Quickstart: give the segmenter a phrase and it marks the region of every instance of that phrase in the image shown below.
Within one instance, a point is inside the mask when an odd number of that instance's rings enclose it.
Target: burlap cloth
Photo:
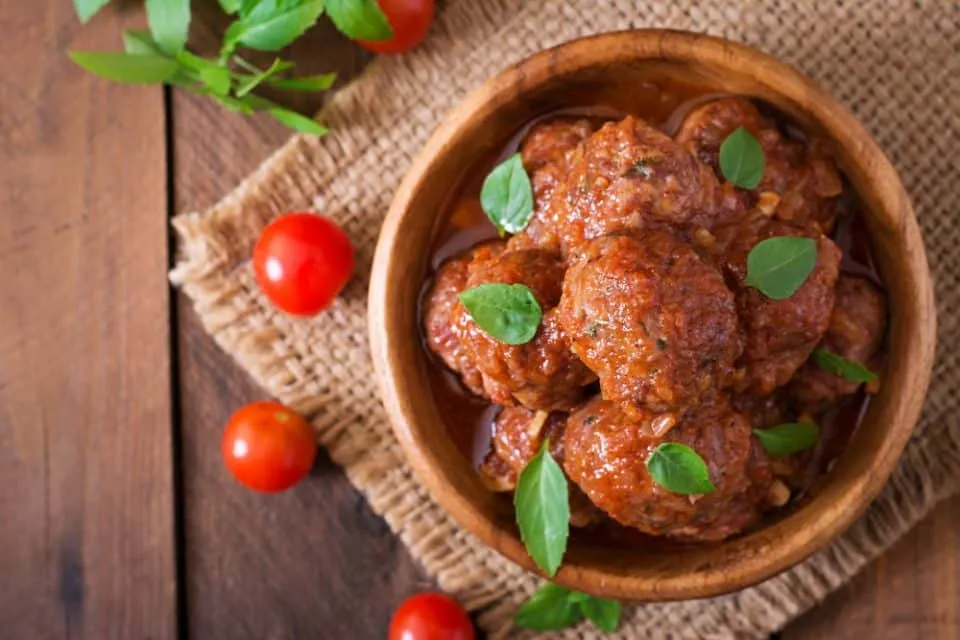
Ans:
[[[958,405],[960,318],[960,231],[955,223],[960,201],[960,11],[950,2],[805,2],[801,0],[696,2],[672,0],[595,2],[447,0],[425,44],[410,56],[378,58],[361,77],[335,97],[323,115],[333,133],[324,139],[294,137],[231,194],[207,212],[181,215],[173,221],[180,235],[179,262],[170,277],[189,295],[208,332],[266,391],[312,417],[322,444],[440,586],[480,613],[480,624],[495,635],[506,633],[515,609],[540,582],[457,527],[420,487],[397,444],[379,401],[367,345],[365,297],[370,265],[382,217],[411,160],[441,118],[469,91],[508,65],[536,51],[582,35],[634,27],[667,27],[707,32],[754,45],[800,67],[853,110],[889,154],[912,194],[937,282],[940,351],[924,415],[890,483],[865,516],[830,547],[790,571],[753,588],[715,599],[627,607],[619,638],[763,638],[818,602],[899,538],[935,505],[960,487],[960,431]],[[278,212],[312,207],[340,221],[359,249],[357,274],[331,310],[311,320],[294,320],[274,311],[255,287],[248,259],[259,230]],[[591,638],[598,634],[583,624],[556,637]]]

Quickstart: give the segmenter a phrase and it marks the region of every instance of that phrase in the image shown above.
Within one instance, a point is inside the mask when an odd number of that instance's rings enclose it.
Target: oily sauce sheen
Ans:
[[[597,125],[631,115],[641,118],[672,136],[690,109],[722,95],[705,93],[683,85],[658,86],[645,84],[627,98],[620,96],[602,96],[580,108],[568,108],[547,113],[522,124],[497,151],[481,158],[461,178],[443,207],[429,259],[429,273],[422,292],[428,291],[438,268],[444,261],[485,240],[497,238],[496,230],[486,217],[480,205],[480,191],[485,177],[501,161],[517,151],[521,142],[533,126],[546,120],[559,117],[587,119]],[[456,447],[477,468],[490,450],[493,422],[501,408],[471,393],[424,344],[430,386],[440,414]],[[804,466],[800,474],[802,489],[793,494],[792,505],[804,500],[806,491],[826,472],[841,453],[866,412],[870,397],[861,389],[819,418],[821,436],[814,450],[804,457]],[[831,237],[843,252],[840,273],[860,276],[883,288],[876,269],[865,224],[859,212],[861,205],[852,190],[846,185],[838,203],[839,215]],[[591,528],[588,533],[592,540],[599,538],[608,544],[631,546],[640,543],[648,547],[668,549],[684,543],[647,535],[604,518],[600,526]],[[791,124],[780,127],[798,141],[805,136]],[[760,111],[784,124],[783,120],[763,105]],[[508,510],[511,494],[506,493],[501,495]],[[574,536],[585,534],[574,528]]]

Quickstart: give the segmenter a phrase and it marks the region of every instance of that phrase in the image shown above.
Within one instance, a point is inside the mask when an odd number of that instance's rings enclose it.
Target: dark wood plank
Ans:
[[[82,28],[69,2],[18,2],[3,0],[4,34],[0,46],[6,69],[0,88],[0,270],[3,274],[0,321],[0,619],[4,638],[174,638],[177,626],[171,426],[167,261],[165,139],[162,89],[110,85],[78,69],[66,58],[65,50],[117,48],[121,27],[143,23],[137,14],[120,17],[111,9]]]
[[[850,583],[813,610],[790,625],[783,634],[783,640],[819,640],[825,638],[833,640],[926,640],[934,637],[940,640],[955,640],[960,637],[960,496],[941,505],[909,534]]]
[[[408,595],[429,585],[400,542],[331,461],[322,455],[310,479],[283,495],[257,495],[235,484],[221,462],[219,444],[223,425],[237,407],[265,396],[206,335],[183,295],[177,301],[185,511],[187,613],[190,637],[263,638],[382,638],[393,609]],[[289,132],[269,119],[240,117],[192,95],[175,94],[173,117],[176,210],[199,210],[218,200],[288,138]],[[312,72],[337,69],[343,81],[358,72],[370,57],[327,27],[317,28],[291,54]],[[214,22],[199,23],[193,34],[203,47],[216,40]],[[321,105],[316,96],[290,105],[309,113]]]

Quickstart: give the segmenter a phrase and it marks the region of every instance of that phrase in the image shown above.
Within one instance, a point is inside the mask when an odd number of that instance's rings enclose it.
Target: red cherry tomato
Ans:
[[[475,635],[473,626],[463,607],[454,600],[444,594],[429,592],[424,592],[410,597],[396,610],[390,624],[388,640],[475,640]]]
[[[392,39],[381,41],[357,41],[364,47],[377,53],[385,53],[390,54],[408,51],[420,43],[424,38],[432,21],[434,10],[435,0],[376,0],[378,5],[383,12],[394,33]]]
[[[317,451],[316,437],[312,428],[303,417],[278,402],[264,401],[249,404],[236,411],[229,420],[222,438],[222,453],[226,466],[237,480],[248,488],[265,492],[278,492],[293,486],[305,476],[313,465]]]
[[[354,253],[348,237],[339,227],[327,218],[309,213],[290,213],[277,218],[262,231],[253,251],[253,268],[258,285],[270,301],[280,310],[293,315],[307,316],[315,314],[327,307],[344,287],[354,267]]]

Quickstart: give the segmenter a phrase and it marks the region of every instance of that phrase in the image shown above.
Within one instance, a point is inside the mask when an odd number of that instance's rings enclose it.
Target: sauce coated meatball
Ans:
[[[512,345],[501,343],[478,327],[460,303],[454,311],[456,332],[476,365],[485,376],[500,386],[500,391],[491,398],[499,404],[521,404],[532,409],[551,410],[570,409],[584,397],[583,387],[595,380],[595,375],[580,362],[570,349],[555,308],[560,298],[564,267],[558,255],[541,249],[526,249],[501,253],[486,260],[476,258],[470,263],[467,289],[489,283],[524,284],[530,289],[545,314],[534,338],[526,344]]]
[[[552,197],[559,183],[566,178],[569,160],[575,149],[591,135],[593,127],[588,120],[556,119],[535,125],[523,140],[520,149],[523,164],[530,177],[534,193],[534,211],[528,226],[510,240],[510,248],[527,248],[533,246],[559,251],[560,247],[556,221],[551,206]]]
[[[814,225],[804,226],[758,217],[727,231],[732,233],[732,241],[720,241],[726,246],[721,261],[735,292],[738,312],[745,338],[743,354],[739,361],[734,386],[737,391],[766,395],[786,384],[805,361],[826,331],[834,304],[834,289],[838,276],[841,253],[837,246]],[[792,296],[783,300],[771,300],[758,290],[745,286],[748,253],[763,239],[782,236],[814,238],[817,242],[817,255],[815,267],[806,280]],[[717,235],[723,239],[724,232]]]
[[[734,298],[717,269],[700,258],[690,246],[666,231],[648,231],[639,236],[611,235],[594,240],[585,246],[583,259],[567,271],[560,308],[560,320],[570,339],[572,349],[599,377],[603,397],[631,408],[665,411],[680,410],[696,402],[704,393],[723,385],[741,351]]]
[[[688,412],[682,420],[664,433],[660,415],[644,411],[628,415],[615,404],[597,398],[587,403],[570,416],[565,434],[565,468],[569,476],[600,509],[619,522],[649,534],[689,541],[709,541],[722,540],[756,523],[767,501],[772,480],[769,465],[763,453],[753,442],[749,419],[731,409],[727,400],[717,395]],[[701,496],[690,496],[674,493],[655,483],[646,469],[646,462],[653,450],[663,442],[678,442],[690,447],[706,461],[711,481],[718,490]]]
[[[561,246],[566,256],[576,256],[589,240],[614,232],[663,227],[711,228],[720,221],[722,189],[714,174],[689,152],[663,133],[638,118],[628,117],[621,121],[606,124],[589,138],[571,159],[567,178],[556,188],[551,205],[557,223]]]
[[[842,192],[842,184],[836,165],[826,152],[823,141],[815,139],[805,144],[784,137],[774,123],[762,115],[750,101],[743,98],[729,97],[709,102],[691,111],[684,120],[676,136],[676,141],[695,154],[701,162],[713,168],[718,178],[723,179],[719,167],[719,150],[722,143],[733,131],[742,126],[751,132],[759,141],[764,153],[765,165],[763,177],[755,191],[739,191],[745,207],[759,206],[772,208],[778,218],[800,222],[817,222],[825,232],[832,229],[836,215],[836,197]]]
[[[847,360],[867,365],[879,349],[885,331],[887,310],[884,296],[874,285],[862,278],[842,275],[837,282],[834,307],[830,316],[828,329],[820,346]],[[790,384],[790,392],[799,406],[807,411],[815,412],[856,391],[861,384],[823,370],[815,362],[807,362]]]

